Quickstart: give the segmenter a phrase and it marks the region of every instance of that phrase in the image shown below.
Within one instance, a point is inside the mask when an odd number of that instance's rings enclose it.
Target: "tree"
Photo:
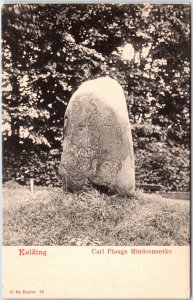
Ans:
[[[190,138],[190,117],[189,113],[190,97],[190,6],[183,4],[170,5],[166,4],[107,4],[33,5],[4,5],[2,9],[3,67],[3,94],[4,148],[25,149],[32,147],[34,149],[48,149],[61,147],[64,116],[65,109],[72,94],[83,81],[102,76],[108,75],[117,80],[123,86],[127,99],[128,107],[133,130],[136,153],[140,149],[148,148],[150,144],[162,143],[163,147],[171,147],[183,144],[185,148],[189,148]]]

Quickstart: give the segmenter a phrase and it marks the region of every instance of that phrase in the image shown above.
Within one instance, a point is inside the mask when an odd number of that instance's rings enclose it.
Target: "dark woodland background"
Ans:
[[[2,5],[3,104],[3,180],[14,179],[21,184],[26,184],[33,176],[37,185],[54,186],[61,186],[58,177],[58,166],[62,148],[64,113],[70,97],[80,84],[87,80],[108,75],[117,80],[125,91],[133,135],[136,170],[136,183],[144,183],[161,184],[165,190],[180,191],[189,191],[190,154],[190,5],[137,4],[121,5],[84,4],[80,5],[21,5]],[[130,57],[124,58],[123,48],[127,43],[130,50]]]

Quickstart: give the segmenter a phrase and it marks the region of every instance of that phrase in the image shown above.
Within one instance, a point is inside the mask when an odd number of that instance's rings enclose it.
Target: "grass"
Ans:
[[[41,188],[37,189],[35,195],[29,192],[27,188],[16,185],[14,185],[4,187],[4,214],[3,218],[4,222],[4,245],[23,245],[30,246],[47,245],[51,246],[56,245],[92,245],[136,246],[155,245],[188,245],[190,242],[190,206],[189,201],[183,201],[164,199],[160,196],[156,194],[152,195],[147,195],[137,191],[132,199],[124,198],[117,195],[111,196],[100,193],[96,190],[90,190],[79,193],[72,194],[67,192],[63,194],[62,190],[58,188]]]

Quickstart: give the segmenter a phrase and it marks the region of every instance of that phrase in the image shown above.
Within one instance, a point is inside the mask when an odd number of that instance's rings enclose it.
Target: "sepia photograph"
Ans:
[[[190,246],[190,109],[191,91],[190,68],[191,56],[190,17],[191,9],[190,4],[156,4],[152,3],[120,4],[4,4],[1,9],[2,27],[2,72],[3,196],[3,246],[22,246],[21,255],[25,255],[25,247],[30,246],[31,251],[36,251],[33,246],[91,246],[97,251],[97,246]]]

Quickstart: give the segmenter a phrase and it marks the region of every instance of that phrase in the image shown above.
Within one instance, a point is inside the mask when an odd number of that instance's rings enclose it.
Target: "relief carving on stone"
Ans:
[[[66,119],[65,140],[65,155],[61,165],[62,173],[73,182],[78,185],[83,185],[88,183],[88,177],[90,181],[96,184],[101,182],[109,186],[109,187],[115,183],[116,177],[122,166],[122,162],[128,155],[128,145],[123,136],[124,132],[122,132],[121,127],[117,118],[116,114],[111,107],[103,103],[95,96],[90,93],[84,94],[76,96],[72,101],[70,106],[67,111],[65,119]]]

